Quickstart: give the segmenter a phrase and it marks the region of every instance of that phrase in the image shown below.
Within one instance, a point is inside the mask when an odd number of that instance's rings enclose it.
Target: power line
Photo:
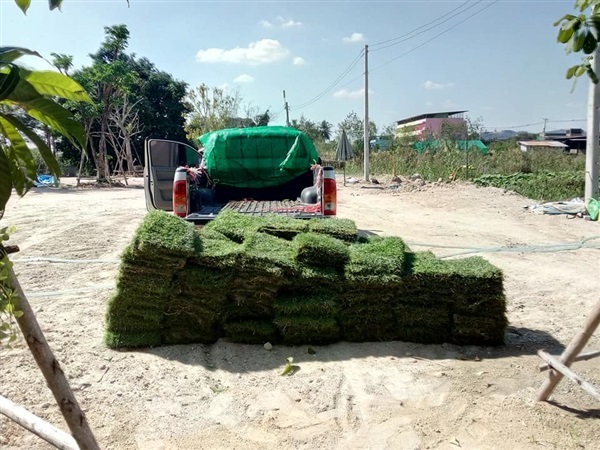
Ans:
[[[430,42],[447,33],[457,27],[471,18],[481,13],[492,6],[500,0],[495,0],[490,3],[479,10],[468,16],[442,32],[425,41],[412,49],[397,56],[380,65],[370,70],[372,72],[405,56],[415,51]]]
[[[416,28],[405,34],[370,46],[371,47],[375,47],[371,52],[375,52],[401,43],[416,37],[444,24],[455,17],[465,13],[465,12],[481,3],[484,0],[479,0],[472,4],[462,11],[456,12],[468,4],[470,0],[468,0],[449,12],[428,23]],[[440,23],[435,24],[436,22]]]
[[[350,64],[327,88],[307,102],[301,104],[290,108],[292,110],[296,109],[300,109],[308,106],[314,103],[319,100],[336,87],[348,74],[359,62],[363,55],[364,51],[363,52],[362,48],[358,55]]]
[[[501,129],[506,130],[518,128],[523,128],[533,126],[543,125],[545,121],[540,121],[542,122],[530,123],[521,125],[501,126],[484,126],[484,128],[488,130],[491,129]],[[561,120],[547,120],[548,123],[553,123],[574,122],[583,122],[588,119],[563,119]]]

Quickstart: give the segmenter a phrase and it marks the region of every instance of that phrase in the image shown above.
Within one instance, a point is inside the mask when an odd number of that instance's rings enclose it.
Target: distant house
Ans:
[[[467,124],[463,114],[468,111],[449,111],[447,112],[440,112],[428,113],[410,117],[396,121],[396,134],[399,136],[414,136],[417,140],[441,138],[442,129],[444,124],[453,126],[458,130],[466,129]]]
[[[557,149],[565,151],[569,151],[569,146],[565,144],[558,141],[550,140],[545,140],[541,141],[520,141],[518,142],[520,150],[524,152],[534,150],[555,150]]]
[[[586,150],[587,140],[586,134],[584,130],[580,128],[571,128],[569,129],[564,129],[548,131],[540,138],[544,140],[550,140],[560,142],[567,145],[568,149],[563,149],[567,152],[574,154],[582,153],[585,154]]]

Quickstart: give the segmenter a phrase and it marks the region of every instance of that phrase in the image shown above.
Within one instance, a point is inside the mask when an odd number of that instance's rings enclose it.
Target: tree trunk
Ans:
[[[64,418],[73,436],[81,450],[100,450],[85,416],[78,403],[73,393],[66,377],[48,344],[38,323],[34,313],[21,287],[12,267],[9,267],[9,281],[15,292],[17,297],[16,309],[22,311],[22,315],[16,319],[19,326],[33,356],[44,377],[49,388],[53,394]]]
[[[132,152],[131,147],[131,141],[129,135],[124,135],[125,152],[127,165],[128,173],[132,174],[134,170],[134,164]]]

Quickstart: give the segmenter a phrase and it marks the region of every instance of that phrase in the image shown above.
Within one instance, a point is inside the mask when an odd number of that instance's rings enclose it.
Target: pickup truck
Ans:
[[[223,209],[232,209],[241,213],[261,215],[268,213],[282,214],[298,218],[335,217],[337,201],[335,175],[332,167],[323,167],[315,147],[305,134],[293,128],[276,126],[221,130],[208,133],[198,138],[202,148],[197,149],[185,143],[158,139],[146,139],[145,152],[144,185],[147,210],[159,209],[170,211],[186,220],[196,223],[204,223],[211,220]]]

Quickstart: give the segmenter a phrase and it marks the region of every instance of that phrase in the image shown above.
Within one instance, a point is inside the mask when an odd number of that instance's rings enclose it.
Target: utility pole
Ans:
[[[542,135],[542,140],[545,140],[546,138],[546,125],[549,119],[547,118],[543,118],[544,123]]]
[[[368,76],[368,45],[365,45],[364,54],[365,52],[365,68],[364,91],[365,98],[364,113],[364,177],[365,181],[369,181],[369,120],[368,101],[369,97]]]
[[[290,127],[289,112],[289,107],[288,103],[286,99],[286,94],[285,90],[283,90],[284,106],[286,113],[286,123],[287,127]]]
[[[586,159],[585,180],[585,199],[586,203],[590,198],[598,198],[599,174],[598,170],[599,160],[600,130],[600,116],[599,112],[600,102],[600,83],[596,84],[589,80],[588,108],[587,125]],[[593,55],[592,68],[596,74],[600,74],[600,50],[598,47]]]

